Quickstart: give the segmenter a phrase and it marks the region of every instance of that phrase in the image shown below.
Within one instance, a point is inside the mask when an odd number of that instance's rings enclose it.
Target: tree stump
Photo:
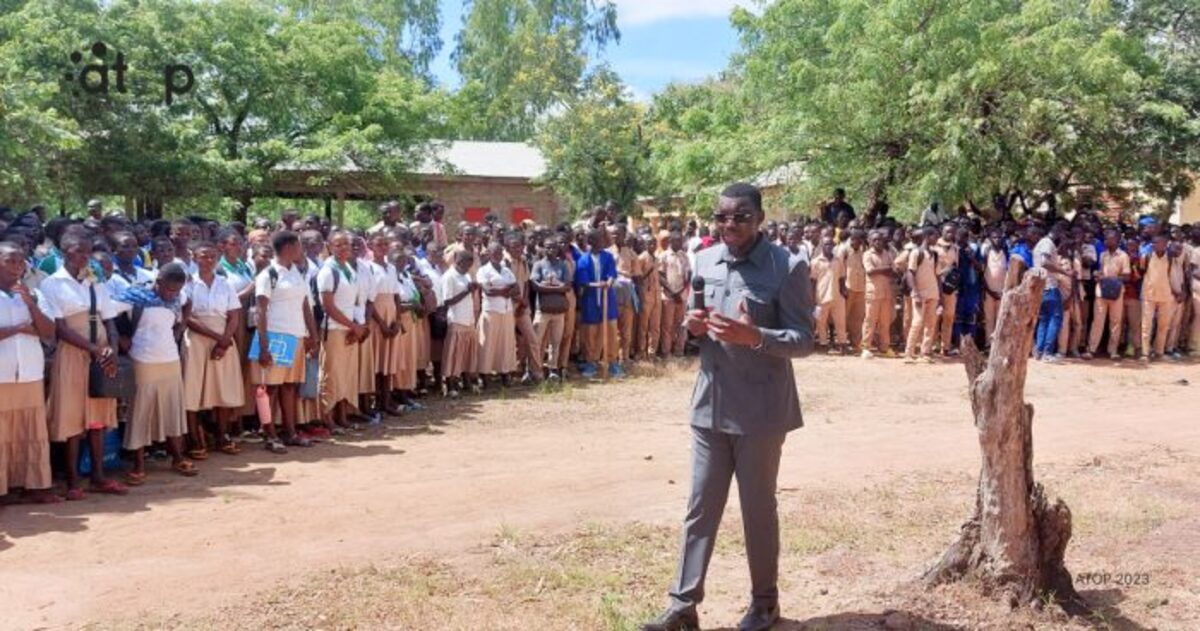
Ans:
[[[1071,512],[1061,500],[1048,501],[1041,485],[1034,481],[1032,466],[1032,430],[1033,406],[1024,401],[1024,388],[1031,346],[1046,279],[1043,270],[1026,271],[1016,256],[1005,283],[990,353],[986,358],[968,337],[961,344],[970,386],[970,399],[983,457],[973,516],[961,528],[959,538],[924,575],[924,582],[930,587],[968,577],[977,578],[989,593],[1004,596],[1012,607],[1038,603],[1043,596],[1054,599],[1070,613],[1082,612],[1082,602],[1064,565],[1065,550],[1071,535]]]

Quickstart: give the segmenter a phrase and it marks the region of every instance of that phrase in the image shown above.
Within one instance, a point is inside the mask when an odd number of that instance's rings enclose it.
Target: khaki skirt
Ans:
[[[319,395],[321,412],[329,412],[338,402],[345,401],[356,407],[359,391],[359,344],[347,344],[346,337],[350,331],[336,329],[328,330],[320,354]]]
[[[428,315],[417,320],[414,324],[416,331],[415,350],[416,360],[415,364],[417,372],[427,371],[430,366],[432,354],[430,324]]]
[[[179,362],[145,363],[135,361],[134,369],[137,386],[129,421],[125,429],[123,448],[132,450],[186,434],[186,418],[184,406],[184,389]]]
[[[5,495],[10,488],[23,488],[29,490],[49,489],[52,484],[49,447],[49,437],[46,419],[46,405],[43,380],[24,383],[10,383],[0,384],[0,496]]]
[[[369,394],[375,392],[376,354],[375,348],[376,336],[372,334],[368,336],[367,340],[354,344],[357,355],[357,382],[359,394]]]
[[[515,318],[512,312],[504,313],[485,311],[479,321],[479,352],[477,370],[478,374],[501,374],[515,372],[517,368]]]
[[[403,325],[401,333],[397,335],[400,348],[400,366],[398,371],[392,375],[392,388],[402,390],[412,390],[416,388],[416,329],[409,312],[401,312],[399,316]]]
[[[91,357],[87,351],[60,341],[53,360],[47,413],[50,441],[61,442],[84,433],[89,424],[101,425],[107,429],[115,428],[117,424],[117,399],[96,399],[88,397],[88,380]],[[87,312],[81,312],[64,319],[68,328],[87,339],[89,332]],[[97,325],[97,341],[101,344],[107,343],[107,334],[102,322]]]
[[[447,334],[443,343],[442,368],[442,374],[447,377],[459,377],[465,374],[474,374],[477,368],[477,361],[479,346],[478,332],[474,326],[450,323],[448,327]]]
[[[253,386],[263,384],[271,386],[285,384],[299,384],[304,382],[306,354],[304,342],[305,338],[301,338],[298,344],[295,360],[290,368],[282,367],[274,364],[269,368],[265,369],[256,361],[249,362],[250,382]],[[253,395],[251,395],[251,403],[253,400]]]
[[[245,390],[239,349],[235,346],[229,348],[221,360],[211,360],[211,354],[216,345],[216,341],[188,329],[185,336],[184,384],[185,388],[185,407],[187,411],[210,410],[214,408],[241,408],[245,403]],[[202,324],[215,331],[224,331],[226,320],[225,316],[196,316]]]
[[[376,356],[375,374],[391,376],[399,372],[403,365],[403,351],[402,340],[399,334],[389,339],[384,337],[379,326],[372,321],[371,328]],[[383,295],[382,293],[375,303],[376,314],[387,324],[391,324],[397,320],[397,310],[393,294]]]

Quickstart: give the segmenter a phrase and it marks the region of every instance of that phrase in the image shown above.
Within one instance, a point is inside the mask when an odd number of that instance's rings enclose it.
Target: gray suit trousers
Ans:
[[[676,579],[670,591],[671,609],[682,609],[695,606],[703,600],[705,578],[733,475],[737,478],[754,604],[775,605],[778,599],[777,581],[779,548],[779,529],[776,498],[776,485],[785,433],[770,433],[763,435],[739,435],[692,427],[693,441],[692,485],[684,527],[681,561]]]

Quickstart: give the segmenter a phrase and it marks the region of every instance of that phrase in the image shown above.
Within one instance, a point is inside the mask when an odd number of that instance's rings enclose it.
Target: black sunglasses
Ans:
[[[714,222],[720,225],[730,223],[744,224],[752,221],[753,217],[752,213],[743,213],[718,213],[713,216]]]

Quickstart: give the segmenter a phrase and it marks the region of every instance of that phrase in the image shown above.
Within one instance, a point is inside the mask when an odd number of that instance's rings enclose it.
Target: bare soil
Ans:
[[[0,628],[192,628],[628,629],[663,605],[674,565],[689,477],[687,412],[694,365],[642,368],[627,382],[496,392],[488,398],[439,403],[379,430],[279,457],[249,446],[241,456],[212,455],[197,478],[174,477],[160,464],[146,485],[127,495],[45,507],[0,507]],[[910,367],[895,361],[817,356],[795,364],[807,427],[788,436],[781,473],[783,629],[1196,629],[1200,622],[1200,367],[1194,364],[1117,367],[1104,363],[1031,366],[1026,398],[1035,406],[1035,470],[1050,494],[1063,497],[1074,512],[1075,531],[1066,562],[1096,614],[1071,620],[1053,610],[1011,612],[964,584],[925,592],[914,580],[952,539],[971,508],[980,458],[960,363]],[[747,598],[748,581],[735,493],[730,499],[701,615],[706,627],[735,626]]]

